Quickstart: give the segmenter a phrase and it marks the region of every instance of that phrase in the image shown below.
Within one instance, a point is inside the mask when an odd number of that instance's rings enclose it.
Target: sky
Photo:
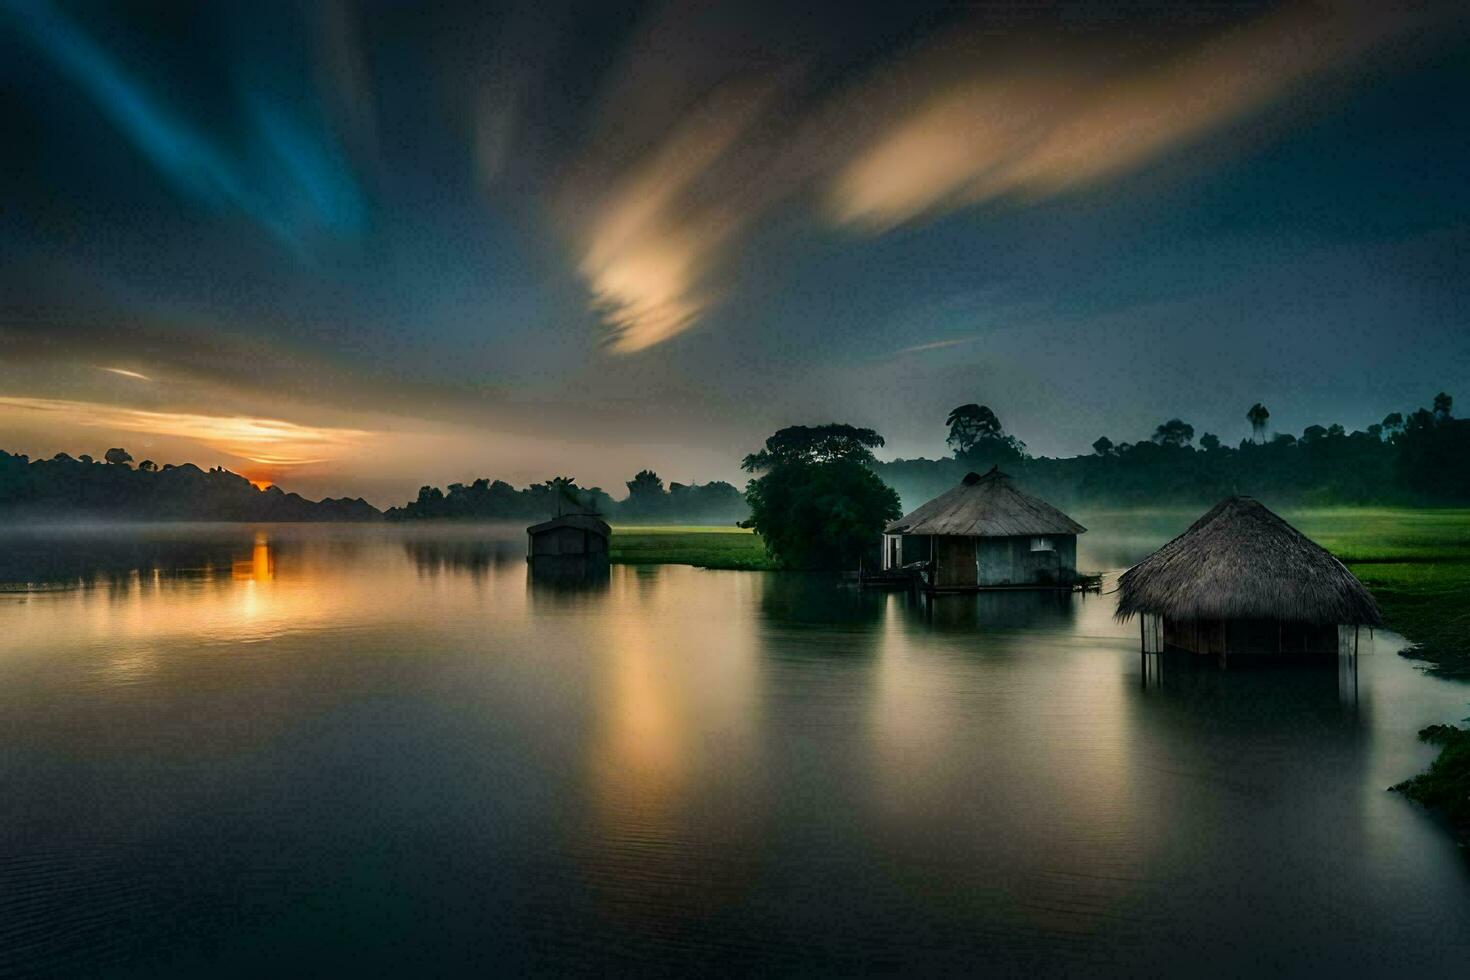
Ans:
[[[491,476],[519,485],[561,474],[614,491],[645,466],[677,481],[740,480],[738,461],[781,425],[842,420],[885,435],[884,458],[942,455],[948,409],[983,402],[1038,455],[1084,454],[1099,435],[1135,442],[1173,416],[1233,443],[1249,433],[1245,409],[1263,400],[1278,432],[1337,422],[1356,429],[1448,391],[1470,403],[1470,124],[1470,17],[1456,4],[1412,3],[647,3],[76,3],[0,0],[0,448],[37,457],[127,447],[137,459],[218,465],[313,496],[361,495],[382,507],[411,498],[419,486]]]

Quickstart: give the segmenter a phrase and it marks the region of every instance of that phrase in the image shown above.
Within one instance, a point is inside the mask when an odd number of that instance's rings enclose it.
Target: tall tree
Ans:
[[[1440,392],[1433,398],[1433,413],[1437,420],[1442,421],[1447,420],[1452,417],[1453,397],[1445,392]]]
[[[669,496],[665,489],[662,479],[652,470],[645,469],[638,472],[633,479],[625,484],[628,490],[628,497],[622,506],[627,515],[645,518],[654,517],[664,512],[669,501]]]
[[[796,568],[855,568],[862,556],[877,547],[885,524],[901,515],[898,496],[869,467],[873,447],[883,445],[882,437],[871,430],[842,425],[785,428],[767,440],[764,451],[745,457],[743,469],[762,474],[748,483],[746,497],[752,515],[747,524],[762,535],[768,554],[780,565]]]
[[[1270,417],[1270,412],[1262,403],[1258,402],[1251,406],[1246,416],[1252,428],[1253,437],[1258,441],[1263,441],[1265,429]]]
[[[957,459],[977,465],[1007,463],[1025,458],[1025,443],[1015,437],[1006,434],[999,419],[989,407],[972,403],[957,407],[950,412],[946,420],[949,430],[947,441]]]
[[[1003,427],[994,412],[987,406],[970,403],[952,409],[945,420],[949,430],[946,441],[957,456],[963,456],[972,451],[982,440],[1003,436]]]
[[[768,470],[778,465],[792,463],[816,463],[847,461],[865,465],[874,461],[873,449],[884,446],[884,439],[875,430],[833,423],[816,426],[792,426],[781,429],[768,438],[761,452],[745,456],[741,468],[752,473]]]
[[[1194,435],[1194,430],[1193,426],[1175,417],[1158,426],[1152,437],[1152,441],[1161,446],[1176,447],[1182,447],[1192,442]]]

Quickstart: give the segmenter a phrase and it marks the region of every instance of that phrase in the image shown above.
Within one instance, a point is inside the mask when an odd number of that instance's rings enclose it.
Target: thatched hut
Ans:
[[[1357,626],[1379,626],[1382,617],[1372,595],[1342,563],[1253,498],[1238,496],[1223,500],[1180,535],[1122,575],[1119,584],[1118,619],[1140,616],[1145,653],[1171,649],[1223,657],[1232,654],[1337,653],[1340,647],[1340,627],[1351,627],[1349,639],[1355,638]]]
[[[921,572],[925,586],[940,591],[959,591],[983,588],[1070,585],[1076,578],[1076,536],[1087,529],[1053,506],[1018,489],[1011,477],[994,467],[984,475],[969,473],[957,486],[887,526],[884,534],[883,569],[913,568]]]

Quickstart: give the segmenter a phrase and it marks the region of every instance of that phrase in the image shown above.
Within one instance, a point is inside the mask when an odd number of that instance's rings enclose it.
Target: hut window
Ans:
[[[1045,537],[1032,537],[1031,540],[1030,550],[1034,552],[1055,551],[1055,546],[1051,538]]]

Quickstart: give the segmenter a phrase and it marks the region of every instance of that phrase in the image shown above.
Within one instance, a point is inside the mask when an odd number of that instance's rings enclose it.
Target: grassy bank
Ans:
[[[1435,675],[1470,679],[1470,510],[1336,508],[1301,511],[1288,515],[1300,529],[1337,555],[1370,588],[1382,608],[1388,627],[1408,638],[1414,645],[1404,654],[1426,662]]]
[[[688,564],[709,569],[766,570],[773,567],[767,557],[762,539],[752,531],[730,526],[614,526],[610,545],[611,562],[625,564]]]
[[[1421,730],[1419,736],[1422,741],[1441,746],[1441,752],[1428,771],[1392,787],[1419,803],[1439,811],[1447,818],[1462,841],[1470,842],[1470,730],[1450,725],[1432,725]]]
[[[1338,555],[1371,590],[1379,603],[1389,627],[1412,641],[1404,655],[1427,662],[1431,673],[1448,678],[1470,679],[1470,510],[1379,510],[1345,509],[1305,512],[1297,517],[1299,527]],[[1421,740],[1441,746],[1440,754],[1428,771],[1393,787],[1419,803],[1443,813],[1462,840],[1470,841],[1470,731],[1450,725],[1434,725],[1420,731]]]

